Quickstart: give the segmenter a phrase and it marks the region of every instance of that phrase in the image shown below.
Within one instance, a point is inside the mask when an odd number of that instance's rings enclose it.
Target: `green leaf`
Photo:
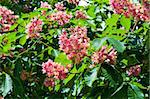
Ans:
[[[111,96],[114,96],[116,94],[124,87],[125,83],[123,82],[117,89]]]
[[[61,86],[62,85],[58,84],[55,86],[55,91],[58,92]]]
[[[115,85],[121,84],[120,85],[123,83],[123,77],[122,76],[115,67],[109,66],[108,64],[104,64],[106,65],[102,68],[101,67],[102,73],[102,74],[105,78],[106,80],[110,82],[110,86],[113,87],[117,87]],[[117,75],[117,76],[116,77],[116,75]]]
[[[102,74],[105,78],[106,80],[110,81],[110,86],[113,86],[114,88],[115,82],[112,76],[106,69],[102,68]]]
[[[12,33],[7,34],[8,42],[12,42],[16,40],[17,38],[16,34],[18,34],[16,32],[12,32]]]
[[[90,17],[95,18],[96,17],[95,12],[95,8],[96,6],[95,5],[91,5],[90,7],[89,5],[89,8],[87,12],[87,13]]]
[[[148,89],[145,87],[141,84],[137,82],[131,82],[132,84],[142,89]]]
[[[18,25],[19,24],[15,24],[11,26],[9,30],[10,31],[14,30]]]
[[[125,83],[124,81],[120,86],[120,87],[117,88],[115,92],[111,95],[111,99],[128,99],[128,96],[127,91],[128,87]]]
[[[87,21],[83,19],[73,19],[70,21],[76,25],[85,26],[87,25]]]
[[[111,27],[116,25],[117,22],[120,16],[121,15],[115,14],[113,14],[110,19],[109,17],[106,21],[106,25]]]
[[[125,47],[123,43],[119,41],[114,39],[115,38],[108,38],[109,43],[112,44],[117,51],[122,53],[125,49]]]
[[[99,68],[98,66],[97,68],[95,68],[90,72],[91,74],[90,75],[85,77],[85,80],[86,84],[90,87],[92,87],[93,82],[97,79],[97,72]]]
[[[30,12],[29,15],[30,18],[33,18],[41,14],[39,13],[41,12],[35,11],[37,12]]]
[[[127,99],[144,99],[144,95],[140,89],[136,86],[132,84],[129,85],[132,86],[128,88],[128,96],[129,98]]]
[[[120,62],[123,62],[126,66],[128,62],[128,60],[124,59]]]
[[[76,75],[74,74],[69,74],[69,76],[64,80],[63,81],[65,85]]]
[[[52,47],[48,47],[48,53],[50,56],[53,49]]]
[[[58,56],[60,52],[61,51],[59,51],[55,49],[53,49],[51,53],[53,55],[51,56],[57,57],[58,57]]]
[[[7,44],[3,46],[3,52],[7,52],[6,53],[10,50],[11,46],[11,43],[7,43]]]
[[[95,50],[99,50],[103,44],[107,39],[106,37],[101,39],[99,38],[97,38],[92,41],[92,46]]]
[[[55,62],[61,63],[62,65],[66,66],[67,64],[71,64],[72,63],[71,60],[68,59],[66,54],[65,53],[61,53],[55,58]]]
[[[71,73],[77,73],[78,72],[75,64],[73,68],[70,72]]]
[[[86,69],[87,65],[86,64],[82,64],[82,65],[78,70],[78,72],[82,72]]]
[[[11,77],[7,74],[5,74],[5,79],[0,87],[0,91],[2,91],[2,96],[4,97],[11,91],[13,86],[12,85],[12,81]]]
[[[127,17],[123,16],[122,17],[120,20],[121,25],[127,29],[125,30],[129,30],[131,25],[131,21],[130,18],[125,18]]]
[[[25,35],[21,37],[19,41],[20,44],[23,45],[25,44],[27,39],[26,36],[27,35]]]
[[[131,55],[127,56],[128,64],[128,66],[134,65],[138,63],[140,63],[135,54],[129,54]]]

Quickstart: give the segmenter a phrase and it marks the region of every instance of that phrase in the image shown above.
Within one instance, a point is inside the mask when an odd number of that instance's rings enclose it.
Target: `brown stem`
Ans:
[[[133,32],[138,22],[139,21],[135,21],[135,23],[131,31],[132,32]]]

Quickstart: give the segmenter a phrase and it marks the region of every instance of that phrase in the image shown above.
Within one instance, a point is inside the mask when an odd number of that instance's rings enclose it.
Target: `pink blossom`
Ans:
[[[127,17],[133,16],[131,17],[133,17],[137,20],[144,20],[148,21],[150,20],[150,16],[149,11],[150,13],[150,8],[147,6],[150,6],[150,4],[148,4],[148,0],[143,0],[143,5],[141,4],[135,4],[131,2],[128,0],[110,0],[111,5],[114,9],[117,14],[123,14]]]
[[[80,0],[67,0],[68,2],[73,4],[78,5]]]
[[[38,33],[42,31],[42,27],[43,23],[42,20],[35,18],[33,18],[29,24],[28,22],[28,25],[26,27],[26,33],[28,34],[28,38],[33,38],[38,37],[41,35]]]
[[[18,17],[17,15],[14,15],[14,12],[10,10],[9,10],[5,7],[4,6],[0,6],[0,14],[1,18],[0,16],[0,22],[1,26],[0,31],[4,32],[5,31],[9,31],[10,28],[15,22]]]
[[[64,3],[59,2],[55,4],[55,8],[59,11],[65,10],[66,9],[63,4]]]
[[[87,19],[87,17],[84,12],[77,10],[75,15],[77,19]]]
[[[137,66],[130,67],[130,68],[127,72],[129,76],[130,76],[134,75],[132,76],[138,76],[140,74],[141,70],[141,69],[140,65],[135,65]]]
[[[55,84],[55,82],[53,78],[47,78],[49,77],[45,78],[44,85],[47,87],[53,87]]]
[[[44,8],[51,9],[51,5],[48,4],[48,2],[42,2],[41,0],[41,3],[40,8]],[[42,12],[42,15],[46,15],[46,12],[48,12],[44,10],[40,12]]]
[[[56,63],[49,59],[48,61],[42,64],[42,66],[43,70],[42,68],[43,73],[46,73],[49,78],[52,77],[55,79],[61,80],[65,79],[67,75],[68,69],[61,65],[57,63]]]
[[[87,36],[87,29],[85,27],[81,27],[77,26],[78,27],[70,28],[68,30],[69,32],[68,33],[64,30],[62,34],[61,34],[59,38],[60,50],[64,51],[67,55],[70,60],[73,60],[74,63],[78,63],[81,62],[85,55],[86,57],[87,53],[87,49],[89,46],[89,38]]]
[[[41,4],[40,8],[46,8],[51,9],[51,5],[48,4],[48,2],[42,2],[41,0]]]
[[[95,64],[102,63],[103,63],[107,57],[107,55],[106,46],[103,46],[101,50],[96,52],[94,52],[94,54],[92,56],[92,62],[97,63]]]
[[[61,24],[61,26],[66,24],[69,23],[69,22],[72,17],[72,15],[71,14],[67,14],[67,13],[63,11],[59,11],[55,13],[54,13],[50,16],[51,20],[56,21],[57,21],[60,26]]]
[[[109,54],[107,54],[107,59],[108,59],[110,64],[115,64],[116,63],[117,55],[117,51],[116,53],[115,49],[111,48],[109,52]]]
[[[116,53],[115,49],[112,48],[110,49],[108,51],[106,46],[103,46],[100,51],[98,51],[94,52],[94,53],[91,58],[93,63],[96,64],[103,63],[105,61],[111,64],[115,64],[116,62],[117,54],[116,56],[117,52]]]

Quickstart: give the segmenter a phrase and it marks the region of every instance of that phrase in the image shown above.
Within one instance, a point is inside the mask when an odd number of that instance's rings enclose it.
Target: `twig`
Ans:
[[[17,55],[17,57],[14,62],[17,61],[19,57],[23,54],[27,52],[31,49],[32,49],[32,48],[40,39],[40,38],[34,42],[31,46],[31,47],[21,53]]]
[[[133,32],[138,22],[139,21],[135,21],[135,23],[131,31],[132,32]]]

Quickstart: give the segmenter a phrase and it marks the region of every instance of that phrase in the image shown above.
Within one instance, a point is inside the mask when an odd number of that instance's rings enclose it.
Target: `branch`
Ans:
[[[135,21],[135,23],[131,31],[132,32],[133,32],[138,22],[139,21]]]

